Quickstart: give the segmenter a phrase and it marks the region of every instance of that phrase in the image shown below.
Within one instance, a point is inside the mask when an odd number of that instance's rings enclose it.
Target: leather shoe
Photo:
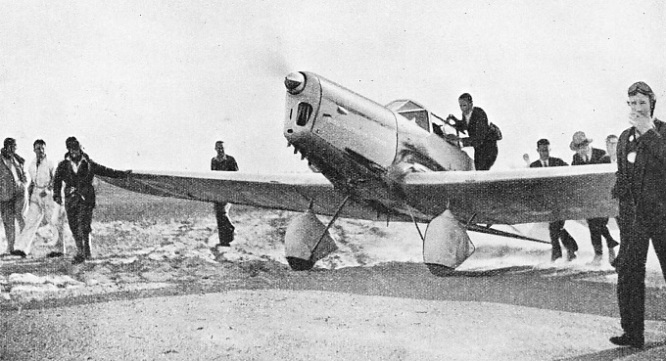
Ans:
[[[84,262],[85,261],[85,257],[83,255],[79,254],[78,254],[73,258],[72,263],[73,265],[80,264]]]
[[[577,256],[573,250],[568,250],[567,253],[567,259],[568,261],[572,261],[577,258]]]
[[[21,250],[14,250],[10,252],[10,254],[16,256],[20,256],[22,258],[26,258],[26,256],[27,256],[25,252]]]
[[[50,252],[45,256],[48,258],[53,258],[62,257],[65,255],[61,252]]]
[[[644,344],[644,339],[641,337],[631,337],[626,334],[621,335],[623,336],[616,336],[609,338],[610,342],[616,345],[621,346],[628,346],[636,348],[643,348]]]

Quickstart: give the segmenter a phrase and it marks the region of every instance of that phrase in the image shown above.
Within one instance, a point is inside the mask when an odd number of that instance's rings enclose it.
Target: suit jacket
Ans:
[[[461,120],[456,120],[454,127],[459,131],[466,131],[468,135],[468,138],[462,138],[463,146],[472,146],[476,149],[481,147],[485,143],[497,143],[496,141],[492,141],[487,139],[489,135],[489,122],[485,111],[481,108],[477,107],[473,107],[470,117],[469,124],[466,123],[463,116]]]
[[[11,157],[9,161],[13,163],[20,181],[20,183],[17,183],[10,169],[5,162],[5,158],[0,155],[0,201],[7,201],[13,199],[18,193],[22,193],[24,190],[25,184],[27,180],[21,163],[15,157]]]
[[[573,157],[572,164],[573,165],[597,164],[610,163],[610,157],[606,157],[606,152],[600,149],[592,148],[592,154],[590,159],[586,163],[583,159],[578,153],[575,153]]]
[[[621,134],[618,142],[617,155],[618,170],[616,174],[616,183],[613,189],[613,197],[620,199],[620,216],[622,217],[627,207],[633,206],[637,215],[650,217],[663,220],[666,214],[666,124],[655,118],[655,131],[651,130],[636,139],[636,131],[634,127],[627,129]],[[635,157],[630,155],[630,142],[636,140]],[[633,181],[628,169],[629,157],[633,158]]]
[[[74,204],[80,202],[87,205],[95,206],[96,202],[96,197],[94,188],[92,184],[95,175],[100,175],[115,178],[121,178],[126,176],[125,172],[115,170],[108,168],[93,161],[84,153],[78,169],[75,171],[68,155],[65,160],[60,162],[56,170],[54,178],[54,192],[53,196],[55,201],[60,203],[60,197],[63,181],[65,184],[65,200],[66,204]]]
[[[548,160],[548,167],[559,166],[568,166],[568,164],[562,160],[563,159],[553,157],[549,157]],[[543,166],[540,159],[530,164],[530,168],[543,167]]]

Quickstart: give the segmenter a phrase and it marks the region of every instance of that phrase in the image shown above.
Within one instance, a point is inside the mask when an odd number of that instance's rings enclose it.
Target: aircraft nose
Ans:
[[[285,77],[284,83],[286,88],[289,93],[294,95],[300,93],[304,89],[305,85],[305,78],[303,74],[299,72],[292,72]]]

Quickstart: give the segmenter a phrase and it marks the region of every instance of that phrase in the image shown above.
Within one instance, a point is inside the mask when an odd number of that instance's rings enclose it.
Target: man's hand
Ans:
[[[632,126],[636,128],[641,135],[645,133],[654,128],[654,123],[652,119],[643,113],[632,111],[629,115],[629,121]]]

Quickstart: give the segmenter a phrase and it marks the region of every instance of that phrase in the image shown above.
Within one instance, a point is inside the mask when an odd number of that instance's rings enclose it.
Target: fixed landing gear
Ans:
[[[423,258],[431,273],[437,276],[443,276],[452,274],[454,269],[464,262],[467,258],[471,256],[475,250],[475,248],[468,235],[466,229],[455,217],[448,209],[429,222],[423,241]]]
[[[296,271],[311,270],[316,262],[338,249],[328,230],[336,219],[349,198],[349,195],[342,202],[328,225],[321,223],[313,211],[311,207],[303,214],[293,219],[286,230],[285,237],[286,258],[291,268]]]

